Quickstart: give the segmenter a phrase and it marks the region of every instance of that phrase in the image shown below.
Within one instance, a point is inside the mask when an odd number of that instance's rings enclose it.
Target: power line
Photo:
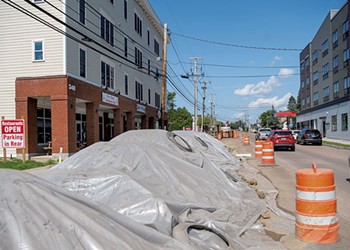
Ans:
[[[283,51],[298,51],[298,52],[302,51],[302,49],[290,48],[284,48],[266,47],[251,46],[245,45],[241,45],[226,43],[215,41],[203,39],[185,35],[180,34],[172,32],[171,34],[172,34],[183,37],[189,39],[198,41],[208,43],[225,46],[240,48],[247,49],[264,50]]]
[[[218,67],[235,68],[244,68],[253,69],[260,68],[264,69],[265,68],[269,69],[269,68],[273,69],[284,68],[300,68],[300,66],[265,66],[248,66],[236,65],[218,64],[203,63],[202,65],[207,66]],[[191,64],[188,62],[183,62],[179,61],[178,63],[173,63],[171,64],[175,65],[179,63],[184,64]]]

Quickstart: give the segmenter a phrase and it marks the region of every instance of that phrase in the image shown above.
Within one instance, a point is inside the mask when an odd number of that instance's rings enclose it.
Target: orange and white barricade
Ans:
[[[296,237],[301,240],[309,243],[324,244],[330,244],[336,242],[339,238],[339,226],[337,214],[337,206],[333,170],[327,169],[317,169],[316,164],[313,162],[313,169],[302,169],[296,172],[296,210],[295,233]]]
[[[265,165],[274,165],[275,163],[274,150],[274,146],[273,142],[267,141],[269,142],[263,142],[262,145],[262,164]]]
[[[255,143],[255,158],[261,158],[262,156],[262,146],[263,146],[262,144],[263,142],[259,140],[256,140]]]
[[[246,146],[250,145],[250,143],[249,136],[246,134],[245,133],[242,137],[243,144]]]

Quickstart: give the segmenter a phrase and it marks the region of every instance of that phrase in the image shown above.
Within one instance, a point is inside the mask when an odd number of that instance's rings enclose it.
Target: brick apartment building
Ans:
[[[48,0],[34,0],[30,2],[15,0],[10,3],[0,2],[0,20],[1,26],[0,53],[1,57],[0,68],[0,115],[6,119],[25,118],[26,132],[25,158],[46,153],[44,149],[51,141],[52,145],[52,154],[57,156],[60,150],[63,149],[63,157],[67,157],[83,147],[88,146],[98,141],[106,141],[123,132],[134,129],[150,129],[159,128],[161,121],[162,70],[163,34],[163,26],[147,0],[74,0],[70,1]],[[8,149],[7,154],[16,155],[16,151]]]
[[[320,130],[323,136],[336,139],[341,139],[350,140],[349,126],[350,96],[349,33],[349,4],[347,3],[339,10],[331,10],[317,32],[313,39],[300,54],[300,86],[301,110],[297,116],[297,127],[300,129],[307,127]]]

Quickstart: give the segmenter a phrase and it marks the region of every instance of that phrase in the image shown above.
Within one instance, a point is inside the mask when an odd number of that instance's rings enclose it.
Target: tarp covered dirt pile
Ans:
[[[87,248],[116,249],[248,249],[259,245],[261,249],[282,248],[279,244],[267,237],[256,222],[260,215],[266,211],[265,203],[257,197],[256,193],[241,182],[235,173],[241,166],[239,162],[228,154],[221,143],[211,137],[201,133],[175,134],[160,130],[128,131],[108,142],[100,142],[92,145],[52,168],[33,172],[36,176],[30,174],[11,171],[2,172],[1,178],[6,178],[7,189],[1,189],[0,226],[0,242],[11,241],[7,246],[26,245],[30,249],[44,249],[48,245],[53,249]],[[126,244],[122,248],[119,244]]]

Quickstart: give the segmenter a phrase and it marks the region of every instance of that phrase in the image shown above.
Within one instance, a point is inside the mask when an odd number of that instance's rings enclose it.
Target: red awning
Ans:
[[[277,117],[296,117],[296,112],[288,111],[284,112],[277,112]]]

